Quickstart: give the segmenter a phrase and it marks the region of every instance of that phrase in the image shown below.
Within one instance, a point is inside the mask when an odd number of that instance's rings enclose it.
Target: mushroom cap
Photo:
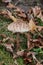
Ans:
[[[29,28],[28,23],[22,20],[17,20],[17,22],[14,22],[8,25],[8,30],[14,33],[18,32],[23,33],[24,32],[28,32],[29,30]]]

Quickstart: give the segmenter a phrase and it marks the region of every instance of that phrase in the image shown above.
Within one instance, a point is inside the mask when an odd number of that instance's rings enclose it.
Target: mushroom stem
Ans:
[[[19,37],[19,33],[17,33],[16,41],[17,39],[16,43],[17,47],[16,48],[18,52],[20,45],[19,43],[20,43]]]

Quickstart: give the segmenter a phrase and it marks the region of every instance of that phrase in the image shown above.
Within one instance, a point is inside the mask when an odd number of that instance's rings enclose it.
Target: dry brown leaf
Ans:
[[[9,43],[5,43],[7,44],[2,44],[6,49],[8,51],[13,53],[13,51],[12,47],[14,47],[14,45]]]
[[[18,21],[17,20],[12,14],[9,10],[7,10],[7,14],[10,19],[14,22]]]
[[[11,8],[9,9],[15,8],[15,5],[14,5],[10,3],[7,5],[7,8]]]
[[[22,12],[23,14],[24,12],[24,10],[19,7],[15,7],[17,8],[13,11],[15,12],[16,11],[18,13]]]
[[[43,65],[39,62],[38,61],[36,65]]]
[[[24,52],[23,56],[24,62],[25,64],[33,62],[32,61],[32,52]]]
[[[37,29],[37,27],[32,19],[29,21],[29,28],[32,32],[33,31]]]
[[[13,11],[16,12],[19,17],[26,18],[26,16],[24,10],[18,7],[15,7],[17,8]]]
[[[17,20],[12,14],[9,10],[2,10],[1,12],[0,10],[0,14],[3,15],[4,15],[9,18],[14,22],[18,21]]]
[[[38,47],[43,46],[43,40],[42,42],[41,38],[37,38],[39,39],[35,39],[29,40],[32,42],[31,45],[33,44],[33,47]]]
[[[43,17],[41,8],[37,6],[33,7],[35,8],[32,8],[34,16],[40,18],[43,22]]]
[[[37,26],[38,30],[39,31],[43,30],[43,26]]]
[[[22,51],[17,51],[16,54],[13,55],[13,57],[14,59],[20,56],[23,56],[24,52],[24,50],[20,50]]]
[[[6,10],[2,10],[1,9],[0,14],[6,15],[7,13],[7,11]]]
[[[0,36],[3,36],[1,37],[6,38],[6,35],[4,34],[0,34]]]
[[[36,7],[32,7],[33,13],[35,17],[40,13],[41,9],[39,6],[34,6]]]
[[[22,12],[18,14],[19,17],[26,18],[26,17],[25,13],[22,13]]]
[[[41,12],[40,11],[39,15],[36,16],[41,19],[43,22],[43,16]]]

